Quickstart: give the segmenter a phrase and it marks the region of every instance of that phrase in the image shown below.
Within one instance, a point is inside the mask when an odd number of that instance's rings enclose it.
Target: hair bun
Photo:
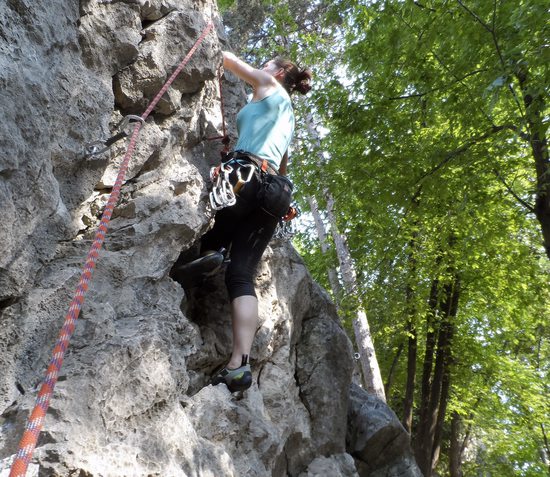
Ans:
[[[310,83],[312,78],[312,73],[309,68],[301,69],[295,64],[289,60],[279,57],[277,57],[273,60],[277,66],[284,69],[285,73],[284,78],[282,83],[287,92],[291,94],[296,91],[302,94],[305,94],[310,91],[311,87]]]
[[[304,95],[308,93],[311,89],[311,84],[310,84],[312,77],[312,72],[308,69],[304,69],[298,73],[296,79],[296,83],[293,89]]]

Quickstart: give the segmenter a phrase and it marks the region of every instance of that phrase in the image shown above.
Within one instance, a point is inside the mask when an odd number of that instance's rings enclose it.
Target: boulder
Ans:
[[[350,386],[350,395],[348,415],[347,450],[356,460],[360,477],[423,477],[416,463],[410,445],[410,436],[400,422],[396,415],[386,403],[375,396],[368,393],[355,383]]]

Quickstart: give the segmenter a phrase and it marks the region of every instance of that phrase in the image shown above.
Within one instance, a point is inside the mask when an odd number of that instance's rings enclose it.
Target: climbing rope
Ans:
[[[99,227],[90,250],[87,256],[83,271],[55,346],[33,410],[27,422],[25,431],[20,442],[18,451],[10,470],[9,477],[21,477],[26,474],[27,468],[33,454],[58,377],[70,339],[75,329],[75,323],[78,317],[101,249],[114,208],[119,198],[120,192],[142,125],[153,110],[163,95],[185,66],[213,27],[213,23],[209,22],[196,42],[149,105],[134,127],[127,150],[121,165],[112,191],[102,216]]]

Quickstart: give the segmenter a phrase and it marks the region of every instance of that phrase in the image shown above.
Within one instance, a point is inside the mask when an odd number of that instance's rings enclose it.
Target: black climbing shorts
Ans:
[[[201,241],[201,252],[223,248],[230,250],[231,259],[226,271],[225,281],[231,300],[241,296],[255,296],[254,281],[256,269],[280,219],[286,214],[290,205],[292,192],[292,183],[285,177],[260,171],[257,167],[250,181],[244,184],[237,194],[237,201],[235,205],[219,210],[216,214],[213,228],[204,235]],[[244,158],[242,164],[234,162],[229,163],[234,169],[229,178],[233,185],[237,183],[237,169],[242,166],[241,177],[248,177],[248,163]]]
[[[264,211],[279,219],[285,216],[287,213],[291,203],[293,186],[291,182],[287,177],[278,175],[266,174],[264,173],[262,184],[258,196],[258,201]]]

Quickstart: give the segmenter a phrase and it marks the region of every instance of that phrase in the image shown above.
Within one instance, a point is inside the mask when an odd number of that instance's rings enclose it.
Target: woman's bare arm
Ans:
[[[279,174],[284,175],[288,174],[287,173],[288,157],[288,152],[287,150],[283,156],[279,169]]]
[[[224,68],[230,71],[253,87],[255,93],[254,95],[257,100],[259,96],[265,96],[271,88],[277,86],[277,80],[270,74],[264,71],[253,67],[233,54],[234,53],[223,51],[223,64]]]

